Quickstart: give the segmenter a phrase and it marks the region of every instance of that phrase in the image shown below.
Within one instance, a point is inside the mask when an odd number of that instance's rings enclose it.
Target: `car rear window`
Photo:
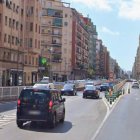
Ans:
[[[31,103],[34,102],[32,103],[36,102],[40,104],[45,102],[49,100],[50,100],[51,96],[49,90],[48,91],[46,90],[40,90],[26,89],[27,90],[22,90],[20,96],[21,101],[24,103],[25,101],[25,103],[29,102]]]
[[[94,86],[86,86],[86,90],[96,90],[96,87]]]
[[[66,86],[65,84],[63,88],[66,89],[72,89],[73,87],[74,86],[70,84],[66,84]]]

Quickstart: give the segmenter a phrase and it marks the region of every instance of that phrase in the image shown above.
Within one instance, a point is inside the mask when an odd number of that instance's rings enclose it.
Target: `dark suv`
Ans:
[[[19,96],[19,98],[17,102],[17,118],[16,123],[17,121],[17,126],[21,128],[22,127],[24,122],[30,121],[35,122],[43,122],[43,124],[46,123],[50,126],[48,127],[54,128],[57,122],[64,122],[65,116],[65,105],[64,107],[65,98],[62,99],[61,95],[59,91],[55,89],[48,89],[41,87],[42,88],[35,86],[37,87],[30,88],[26,88],[22,90]]]

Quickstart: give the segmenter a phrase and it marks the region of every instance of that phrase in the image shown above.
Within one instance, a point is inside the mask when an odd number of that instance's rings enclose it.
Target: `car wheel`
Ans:
[[[52,116],[52,120],[50,121],[49,126],[50,128],[54,128],[56,125],[56,115],[54,113]]]
[[[65,112],[64,110],[62,118],[60,120],[61,123],[64,123],[65,117]]]
[[[20,128],[24,127],[23,126],[23,121],[21,121],[17,120],[17,126]]]

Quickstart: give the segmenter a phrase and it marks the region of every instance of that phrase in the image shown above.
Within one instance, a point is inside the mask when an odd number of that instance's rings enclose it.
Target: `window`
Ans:
[[[68,24],[68,22],[64,22],[64,25],[67,26]]]
[[[37,31],[37,23],[36,25],[36,33]]]
[[[21,38],[20,40],[20,46],[24,45],[23,44],[23,40]]]
[[[24,14],[24,10],[22,8],[21,10],[21,16],[25,15]]]
[[[35,39],[35,48],[37,48],[37,39]]]
[[[25,61],[24,59],[26,65],[27,63],[27,55],[25,55]]]
[[[29,64],[31,64],[31,56],[29,56]]]
[[[0,12],[0,24],[2,21],[2,14]]]
[[[12,43],[14,46],[14,42],[15,38],[16,37],[12,36]]]
[[[69,15],[65,14],[65,18],[67,18],[67,16]]]
[[[21,23],[20,30],[23,31],[23,25]]]
[[[13,29],[15,26],[15,19],[13,19]]]
[[[30,13],[32,16],[34,12],[34,8],[32,6],[30,9]]]
[[[5,25],[7,25],[7,16],[5,16]]]
[[[13,3],[13,11],[15,11],[15,3]]]
[[[16,12],[17,14],[19,10],[19,6],[17,6],[16,8]]]
[[[61,28],[62,24],[62,19],[58,18],[54,18],[53,21],[53,26],[60,26]]]
[[[32,65],[34,65],[34,57],[32,57]]]
[[[30,23],[30,31],[33,31],[33,23]]]
[[[16,24],[16,28],[18,31],[19,22],[17,20]]]
[[[40,33],[40,25],[39,27],[39,35]]]
[[[11,27],[11,18],[9,18],[9,27]]]
[[[0,42],[1,40],[1,31],[0,33]]]
[[[11,37],[12,36],[8,35],[8,43],[11,43]]]
[[[36,58],[36,65],[38,65],[39,61],[38,63],[38,58]]]
[[[38,42],[38,49],[40,49],[40,39]]]
[[[4,42],[7,42],[7,34],[5,34],[4,37]]]
[[[32,38],[30,38],[29,41],[29,47],[33,48],[32,47]]]
[[[16,36],[15,44],[18,45],[19,44],[19,40]]]

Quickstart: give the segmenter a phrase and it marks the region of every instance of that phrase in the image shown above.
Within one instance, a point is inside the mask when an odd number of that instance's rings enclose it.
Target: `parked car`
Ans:
[[[57,122],[64,122],[65,116],[65,106],[64,101],[65,103],[65,98],[62,98],[59,90],[53,89],[49,89],[38,86],[33,86],[35,87],[26,88],[22,90],[19,96],[17,103],[17,109],[16,122],[18,127],[20,127],[21,129],[25,122],[29,121],[34,122],[43,122],[43,124],[46,124],[50,126],[48,127],[54,128]]]
[[[132,88],[139,88],[139,83],[135,82],[132,84]]]
[[[94,85],[87,85],[84,90],[83,94],[83,98],[91,97],[94,98],[99,98],[99,89],[98,91]]]
[[[69,83],[65,84],[61,90],[61,95],[74,95],[72,96],[77,95],[77,90],[75,84],[74,84]]]

